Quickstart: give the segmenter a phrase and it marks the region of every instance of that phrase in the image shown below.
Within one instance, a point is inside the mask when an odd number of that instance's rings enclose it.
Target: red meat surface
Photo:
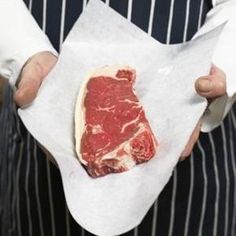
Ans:
[[[152,132],[148,121],[145,115],[144,110],[139,101],[133,87],[136,77],[135,70],[128,67],[116,71],[113,76],[102,75],[102,68],[100,75],[89,78],[86,87],[82,103],[84,107],[83,111],[84,123],[84,131],[81,136],[80,143],[79,154],[86,169],[92,177],[104,176],[110,173],[116,173],[126,171],[130,169],[134,166],[150,160],[156,153],[157,142]]]

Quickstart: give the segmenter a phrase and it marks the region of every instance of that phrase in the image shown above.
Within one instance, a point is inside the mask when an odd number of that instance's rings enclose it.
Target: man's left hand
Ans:
[[[226,93],[226,76],[224,72],[220,69],[214,65],[213,65],[211,69],[210,74],[207,76],[203,76],[197,79],[195,83],[195,88],[198,94],[203,97],[207,98],[209,104],[215,99],[225,95]],[[185,160],[191,153],[195,144],[198,140],[200,134],[201,126],[201,120],[200,120],[192,134],[183,152],[182,152],[180,160]]]

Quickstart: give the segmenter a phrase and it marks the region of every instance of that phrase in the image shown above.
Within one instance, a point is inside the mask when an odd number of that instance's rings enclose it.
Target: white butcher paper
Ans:
[[[182,151],[199,119],[202,115],[207,105],[206,100],[197,95],[194,88],[194,82],[200,76],[208,74],[211,66],[211,58],[218,38],[225,24],[223,24],[187,43],[175,45],[163,45],[138,28],[99,0],[91,0],[76,23],[63,45],[58,63],[43,83],[36,99],[29,107],[19,110],[19,114],[25,125],[35,138],[54,156],[61,173],[66,200],[70,211],[75,220],[88,231],[99,236],[109,236],[118,235],[130,230],[139,224],[170,178]],[[74,110],[78,92],[83,81],[90,72],[97,68],[115,64],[128,65],[136,70],[137,74],[135,89],[159,144],[156,156],[148,162],[137,166],[126,172],[116,174],[112,174],[94,179],[89,176],[78,160],[75,153],[74,125]]]

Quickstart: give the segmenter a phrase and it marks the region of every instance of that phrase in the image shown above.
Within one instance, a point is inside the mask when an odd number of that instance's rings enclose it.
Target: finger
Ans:
[[[185,149],[182,153],[180,157],[180,161],[182,161],[188,158],[191,154],[197,140],[196,141],[188,143],[186,147],[185,148]]]
[[[22,71],[21,80],[14,96],[15,101],[18,106],[24,106],[30,104],[35,98],[42,82],[43,78],[39,72],[39,69],[35,67],[29,67]]]
[[[15,101],[18,106],[24,106],[29,104],[34,100],[36,96],[41,83],[41,81],[40,79],[36,79],[30,78],[32,79],[24,83],[16,92],[14,96]]]
[[[220,74],[212,74],[212,75],[201,77],[197,80],[195,84],[195,88],[198,94],[206,98],[216,98],[222,96],[226,94],[226,81],[225,76],[224,76]]]
[[[200,96],[202,96],[206,98],[216,98],[225,95],[226,91],[226,81],[222,78],[216,76],[210,75],[212,76],[203,77],[199,78],[196,83],[196,90]]]
[[[186,160],[185,159],[189,156],[190,156],[191,153],[193,149],[195,144],[199,138],[202,122],[201,120],[200,120],[194,130],[190,137],[190,138],[186,146],[185,147],[184,151],[181,154],[180,161]]]
[[[55,159],[49,151],[39,143],[37,141],[37,144],[42,150],[45,154],[48,160],[56,166],[58,167],[58,165]]]
[[[223,70],[222,70],[218,67],[215,65],[213,63],[210,71],[210,75],[216,75],[222,77],[226,77],[226,75]]]
[[[199,134],[195,134],[197,135],[189,141],[181,155],[180,159],[181,161],[184,160],[191,155],[193,149],[199,137]]]

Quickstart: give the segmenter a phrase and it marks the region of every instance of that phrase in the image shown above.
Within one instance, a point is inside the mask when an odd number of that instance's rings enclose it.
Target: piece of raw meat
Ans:
[[[136,77],[135,70],[126,66],[108,66],[95,70],[84,82],[79,92],[75,113],[75,125],[76,151],[80,161],[85,167],[88,173],[93,177],[103,176],[112,173],[127,171],[136,165],[150,160],[156,153],[157,142],[153,134],[143,109],[135,93],[133,86]]]

